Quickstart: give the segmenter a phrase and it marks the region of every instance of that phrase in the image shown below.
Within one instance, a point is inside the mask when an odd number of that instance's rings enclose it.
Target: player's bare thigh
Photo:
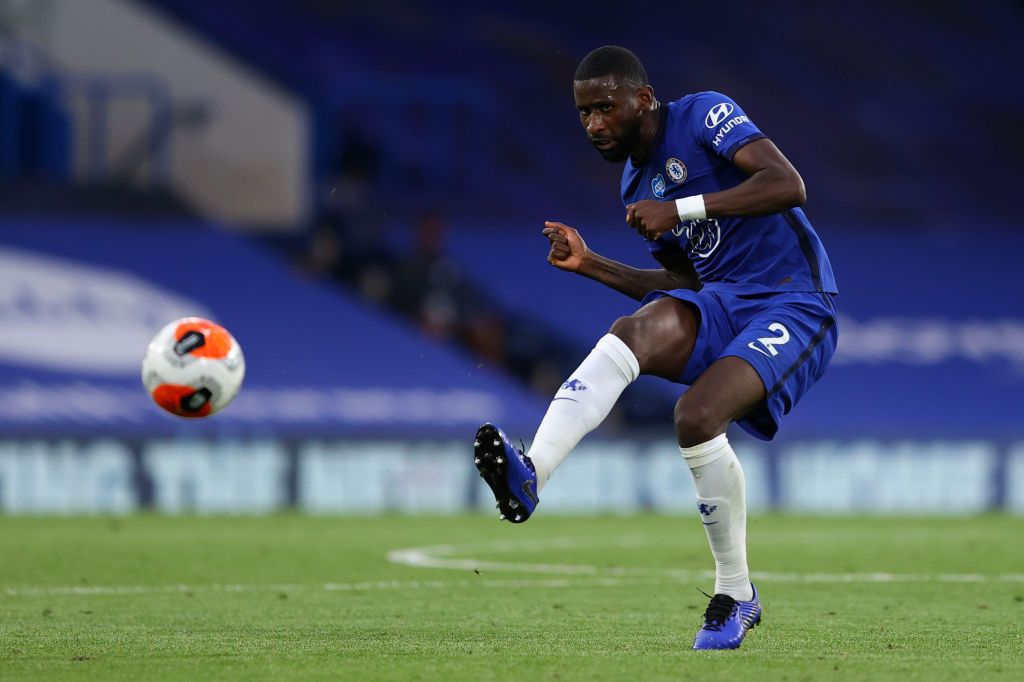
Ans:
[[[699,326],[699,312],[689,304],[671,297],[663,297],[644,306],[632,315],[620,318],[611,326],[610,332],[620,338],[633,352],[637,359],[641,374],[654,375],[674,381],[678,380],[686,366],[693,351]]]
[[[680,447],[691,447],[708,441],[725,432],[731,422],[742,418],[765,400],[767,393],[762,379],[750,363],[740,357],[727,356],[712,363],[677,402],[674,421]]]

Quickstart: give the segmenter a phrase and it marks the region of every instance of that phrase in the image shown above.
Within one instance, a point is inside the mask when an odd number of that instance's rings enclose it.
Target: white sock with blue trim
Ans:
[[[533,440],[528,454],[536,469],[538,491],[544,486],[557,467],[585,435],[597,427],[607,416],[625,388],[639,376],[639,363],[628,346],[615,335],[607,334],[599,340],[594,349],[556,393]]]
[[[748,601],[754,597],[749,577],[746,548],[746,512],[745,479],[742,467],[728,441],[727,436],[723,434],[707,442],[688,448],[680,447],[680,452],[691,470],[697,493],[699,511],[716,565],[715,594],[723,593],[741,601]]]

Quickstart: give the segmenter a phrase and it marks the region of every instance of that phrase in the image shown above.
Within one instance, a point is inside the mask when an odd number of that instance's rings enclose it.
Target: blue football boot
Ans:
[[[511,444],[503,431],[493,424],[487,423],[478,428],[474,444],[474,462],[481,476],[495,495],[501,519],[516,523],[525,522],[530,516],[539,502],[535,469],[529,458]]]
[[[712,597],[704,616],[704,623],[696,635],[693,646],[695,650],[735,649],[739,647],[750,629],[760,623],[762,611],[756,588],[752,584],[753,596],[750,601],[738,601],[726,594],[717,594]]]

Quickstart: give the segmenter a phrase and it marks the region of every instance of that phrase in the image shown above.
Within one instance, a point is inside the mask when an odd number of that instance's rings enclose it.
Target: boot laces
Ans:
[[[535,466],[529,456],[526,455],[526,448],[524,443],[521,438],[520,441],[521,449],[517,450],[518,453],[523,462],[527,465],[531,472],[533,472],[536,476],[536,470]]]
[[[705,630],[721,631],[721,628],[737,608],[737,603],[735,599],[728,595],[724,594],[717,594],[710,598],[710,602],[704,614],[705,625],[703,626]]]

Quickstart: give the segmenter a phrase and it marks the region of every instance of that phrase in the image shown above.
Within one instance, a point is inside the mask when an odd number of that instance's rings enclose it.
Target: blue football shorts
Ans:
[[[667,296],[687,302],[698,309],[700,314],[699,328],[693,352],[678,382],[690,386],[716,360],[729,356],[739,357],[747,361],[758,373],[767,391],[766,402],[736,422],[747,432],[762,440],[771,440],[778,430],[782,418],[823,374],[835,351],[838,335],[835,307],[832,294],[813,292],[784,292],[761,294],[736,294],[715,290],[694,291],[679,289],[650,292],[640,305]]]

